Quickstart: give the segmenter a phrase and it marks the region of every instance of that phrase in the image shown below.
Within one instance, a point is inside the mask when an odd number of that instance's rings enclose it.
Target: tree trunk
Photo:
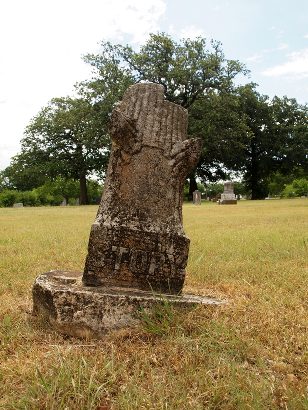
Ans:
[[[193,201],[193,192],[198,189],[195,174],[193,173],[189,175],[189,200]]]
[[[259,181],[252,181],[251,186],[251,199],[254,200],[262,200],[266,198],[267,192],[266,186]]]
[[[251,199],[253,200],[264,199],[263,191],[261,182],[259,180],[259,175],[257,167],[253,162],[250,173],[250,176],[249,187],[251,191]]]
[[[249,180],[249,187],[251,191],[251,199],[254,200],[263,199],[266,197],[263,193],[263,188],[260,175],[259,163],[258,159],[257,148],[255,144],[255,140],[253,139],[251,143],[251,154],[250,175],[248,176]]]
[[[252,176],[251,183],[250,181],[251,195],[251,199],[253,200],[260,199],[258,189],[258,183],[256,179]]]
[[[80,192],[79,201],[80,205],[86,205],[89,203],[88,199],[87,188],[87,184],[86,177],[85,175],[81,175],[79,179],[80,185]]]
[[[250,179],[251,199],[254,200],[260,200],[265,198],[267,194],[266,186],[265,186],[263,181],[262,180],[261,174],[258,161],[256,157],[253,157],[252,160],[250,174]]]

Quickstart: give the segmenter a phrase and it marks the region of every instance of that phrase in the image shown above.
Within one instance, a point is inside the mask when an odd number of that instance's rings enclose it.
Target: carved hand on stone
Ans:
[[[132,154],[136,148],[136,137],[137,133],[135,123],[132,119],[128,118],[121,110],[118,106],[113,111],[111,116],[110,129],[109,129],[113,142],[127,152]]]
[[[173,172],[178,174],[185,178],[189,172],[195,168],[197,164],[199,159],[202,146],[202,140],[199,138],[194,138],[185,140],[174,145],[171,153]]]
[[[121,103],[117,105],[112,114],[111,119],[110,133],[116,149],[119,148],[128,154],[132,155],[137,152],[144,146],[158,148],[163,156],[167,159],[171,160],[170,165],[174,168],[173,173],[177,172],[185,177],[197,164],[200,154],[202,143],[200,139],[187,139],[187,111],[182,107],[168,101],[164,100],[163,86],[155,84],[139,84],[130,88],[125,94]]]

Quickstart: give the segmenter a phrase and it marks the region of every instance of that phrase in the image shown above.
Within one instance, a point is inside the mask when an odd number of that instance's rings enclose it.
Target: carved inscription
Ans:
[[[109,255],[110,268],[114,271],[115,276],[124,264],[127,265],[130,271],[136,274],[147,274],[154,275],[160,272],[163,267],[168,267],[168,271],[172,274],[174,270],[173,267],[174,259],[172,254],[157,252],[147,252],[143,250],[139,249],[132,249],[126,248],[119,246],[112,246],[111,249],[105,252]],[[104,261],[105,257],[103,254],[102,258],[102,262]]]

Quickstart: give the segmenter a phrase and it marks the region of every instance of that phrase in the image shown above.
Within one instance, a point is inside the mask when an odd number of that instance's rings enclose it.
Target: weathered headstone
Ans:
[[[176,304],[220,304],[217,300],[190,295],[178,296],[183,287],[190,240],[184,234],[182,223],[182,194],[185,177],[198,161],[202,142],[198,139],[187,139],[187,110],[164,99],[163,87],[155,84],[137,84],[127,90],[121,103],[117,105],[112,114],[110,131],[112,142],[110,160],[102,199],[90,235],[88,250],[83,276],[79,273],[60,271],[54,271],[38,276],[33,288],[34,314],[43,315],[62,332],[80,336],[104,334],[107,330],[135,323],[138,310],[151,307],[160,297]]]
[[[237,204],[237,200],[235,195],[234,192],[234,183],[230,181],[224,183],[224,191],[221,195],[221,197],[219,203],[223,205],[226,204]]]
[[[67,206],[67,202],[65,198],[64,198],[60,205],[61,206]]]
[[[197,190],[196,189],[193,193],[193,203],[196,205],[201,205],[201,192]]]
[[[189,242],[183,231],[182,220],[182,193],[186,176],[196,164],[200,155],[201,143],[200,139],[187,139],[187,110],[164,99],[163,87],[155,84],[139,84],[129,88],[122,101],[113,111],[110,130],[113,143],[104,191],[95,222],[92,226],[83,280],[86,285],[111,285],[174,293],[180,292],[183,285],[188,254]]]
[[[13,208],[19,208],[23,207],[23,203],[14,203],[13,206]]]

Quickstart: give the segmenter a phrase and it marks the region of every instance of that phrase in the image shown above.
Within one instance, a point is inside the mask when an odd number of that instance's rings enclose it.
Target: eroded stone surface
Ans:
[[[193,193],[193,203],[196,205],[201,205],[201,192],[199,190],[195,190]]]
[[[163,295],[131,288],[105,287],[94,287],[84,286],[82,282],[82,274],[78,272],[52,271],[38,276],[33,287],[33,313],[37,316],[44,317],[59,331],[65,334],[80,337],[100,337],[110,330],[136,325],[140,319],[140,311],[149,309],[161,301],[166,301],[180,307],[192,307],[197,304],[212,305],[220,305],[225,302],[211,298],[186,294],[181,296],[164,294]]]
[[[201,139],[187,139],[187,112],[184,108],[164,100],[163,86],[155,84],[136,84],[127,90],[121,102],[117,105],[112,114],[111,125],[112,148],[104,192],[96,219],[91,229],[87,257],[83,277],[84,284],[94,286],[112,286],[129,287],[173,293],[178,293],[182,290],[189,249],[189,240],[184,233],[182,223],[182,194],[185,177],[197,163],[201,150]]]

